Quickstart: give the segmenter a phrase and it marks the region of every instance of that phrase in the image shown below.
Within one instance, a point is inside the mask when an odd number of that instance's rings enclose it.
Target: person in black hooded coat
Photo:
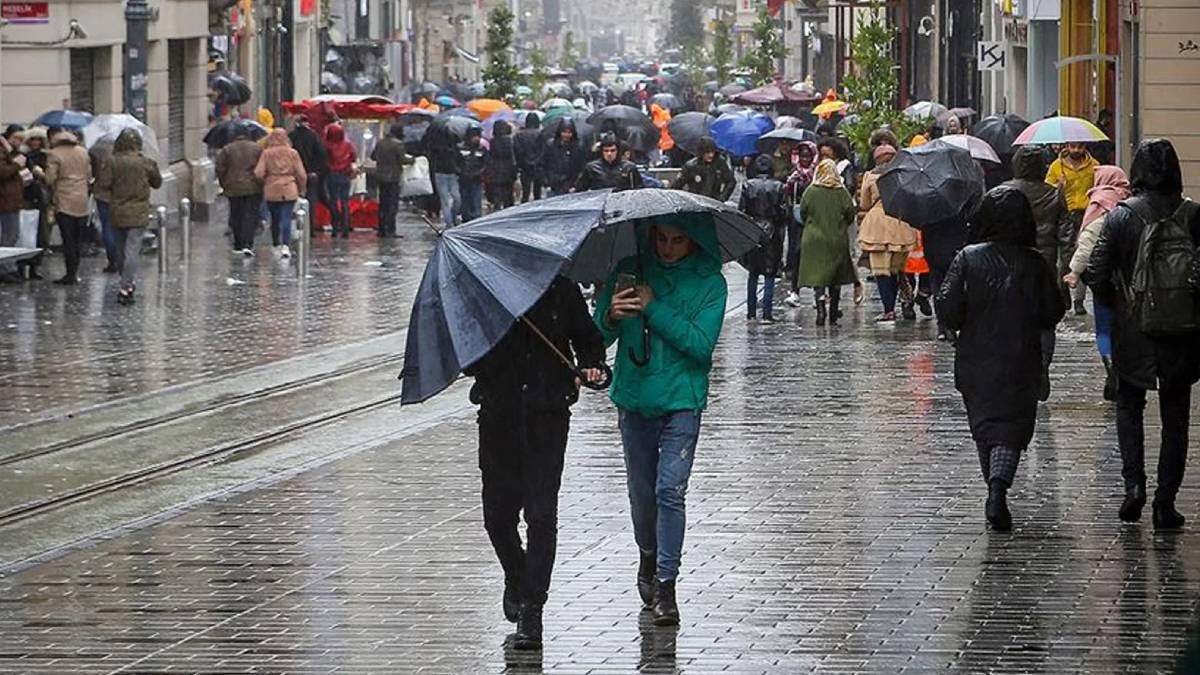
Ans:
[[[1200,335],[1150,336],[1140,331],[1126,298],[1129,291],[1124,280],[1132,279],[1143,230],[1148,224],[1173,215],[1188,221],[1193,242],[1200,245],[1200,208],[1182,197],[1182,177],[1178,157],[1171,143],[1164,139],[1147,139],[1136,149],[1129,175],[1133,196],[1108,213],[1083,277],[1101,301],[1113,307],[1113,365],[1117,374],[1117,435],[1122,457],[1125,498],[1118,515],[1126,522],[1138,522],[1146,500],[1144,456],[1145,446],[1143,418],[1147,390],[1157,389],[1162,423],[1162,442],[1158,466],[1158,482],[1154,500],[1153,520],[1155,528],[1174,529],[1184,526],[1184,518],[1175,508],[1175,499],[1182,482],[1187,456],[1191,388],[1200,378]]]
[[[526,116],[524,128],[515,134],[513,144],[515,161],[519,171],[522,194],[521,202],[525,203],[532,199],[542,199],[543,181],[540,169],[544,150],[544,144],[540,135],[540,117],[532,112]]]
[[[488,189],[488,199],[494,210],[510,207],[514,205],[514,186],[517,176],[517,169],[512,132],[512,127],[505,121],[496,121],[493,130],[493,136],[487,156],[486,165],[486,177]]]
[[[955,384],[964,399],[972,435],[976,443],[981,469],[989,490],[985,513],[988,521],[998,531],[1012,528],[1005,494],[1013,481],[1020,456],[1033,437],[1042,372],[1042,332],[1056,326],[1066,310],[1054,275],[1036,248],[1036,225],[1030,204],[1022,192],[1010,186],[1000,186],[987,193],[971,222],[971,243],[955,256],[937,295],[937,315],[958,334],[955,363]]]
[[[542,158],[542,175],[552,195],[557,196],[573,191],[586,161],[586,155],[580,141],[574,120],[570,118],[564,118],[554,137],[547,141]]]

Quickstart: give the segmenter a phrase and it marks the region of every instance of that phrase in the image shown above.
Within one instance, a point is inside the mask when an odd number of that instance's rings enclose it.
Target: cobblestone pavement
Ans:
[[[855,309],[841,327],[815,328],[806,309],[775,325],[747,324],[734,308],[717,350],[712,403],[706,414],[689,499],[689,524],[679,588],[683,621],[679,630],[653,628],[641,617],[633,580],[636,567],[614,411],[602,396],[590,394],[576,409],[560,506],[559,560],[546,613],[547,648],[535,657],[505,650],[498,569],[482,527],[473,420],[462,382],[438,398],[458,405],[438,423],[268,486],[215,499],[169,519],[0,577],[0,671],[49,673],[428,672],[676,673],[921,672],[1168,672],[1187,648],[1200,594],[1200,498],[1191,475],[1178,504],[1192,527],[1172,535],[1117,522],[1120,480],[1112,411],[1099,400],[1100,371],[1084,325],[1071,318],[1061,331],[1052,402],[1041,409],[1039,430],[1012,492],[1015,532],[993,535],[983,525],[984,490],[959,397],[952,388],[952,348],[935,342],[930,319],[884,328],[870,322],[871,309]],[[320,287],[358,326],[301,330],[286,312],[251,321],[281,322],[286,347],[303,346],[328,329],[367,332],[399,320],[359,299],[358,293],[403,295],[380,278]],[[284,281],[248,272],[251,283],[236,289],[238,299],[192,300],[231,335],[248,335],[230,357],[254,359],[263,340],[233,319],[269,303]],[[199,319],[182,318],[208,338],[196,341],[164,320],[163,331],[211,355],[223,350]],[[362,419],[362,425],[400,425],[413,408]],[[82,292],[107,314],[112,309],[93,290]]]
[[[223,376],[299,354],[396,331],[407,323],[410,305],[433,234],[421,221],[405,212],[399,227],[404,239],[379,241],[372,232],[356,231],[350,240],[332,240],[325,234],[314,241],[309,277],[302,286],[295,275],[295,259],[280,260],[269,253],[270,231],[258,234],[258,256],[252,259],[230,255],[223,219],[193,225],[191,261],[187,266],[173,261],[167,276],[159,275],[154,254],[143,254],[137,305],[125,308],[116,303],[117,278],[102,274],[104,255],[83,259],[80,286],[65,288],[48,283],[62,273],[62,256],[53,256],[42,271],[47,280],[0,288],[0,427],[29,422],[56,411],[70,410],[182,383]],[[178,234],[171,233],[172,259],[179,253]]]

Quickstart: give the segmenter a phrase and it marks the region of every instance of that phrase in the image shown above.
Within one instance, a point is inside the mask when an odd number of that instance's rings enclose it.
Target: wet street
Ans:
[[[100,258],[86,259],[81,287],[0,286],[0,632],[0,673],[430,673],[1174,672],[1193,639],[1200,586],[1200,475],[1187,477],[1177,505],[1190,525],[1172,535],[1117,520],[1121,483],[1113,410],[1099,397],[1103,377],[1086,318],[1068,317],[1060,327],[1052,394],[1011,494],[1015,531],[990,534],[983,523],[984,486],[953,377],[953,349],[935,341],[933,319],[877,326],[878,300],[850,308],[842,326],[817,328],[811,309],[787,310],[775,325],[746,322],[743,272],[730,265],[730,301],[688,497],[688,527],[679,586],[681,627],[656,629],[641,613],[634,582],[636,563],[615,410],[603,395],[586,393],[575,411],[560,504],[558,559],[546,612],[546,646],[540,655],[506,650],[500,572],[482,526],[474,417],[464,380],[426,405],[399,408],[399,373],[410,304],[434,236],[418,219],[405,217],[401,239],[381,242],[364,231],[348,241],[317,240],[310,278],[300,283],[286,260],[233,258],[217,225],[197,226],[191,264],[160,279],[149,256],[136,307],[119,307]],[[1148,465],[1157,457],[1157,412],[1148,412]]]

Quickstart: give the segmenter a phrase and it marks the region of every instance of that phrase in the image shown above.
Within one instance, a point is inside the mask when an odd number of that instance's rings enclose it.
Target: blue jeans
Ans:
[[[685,499],[702,417],[698,411],[678,411],[658,417],[646,417],[632,411],[618,409],[632,518],[636,543],[642,551],[657,551],[657,579],[664,581],[674,580],[678,576],[685,529]]]
[[[482,182],[477,179],[463,179],[460,183],[460,190],[462,214],[462,219],[463,223],[479,218],[482,214]]]
[[[1101,303],[1093,293],[1093,306],[1096,344],[1101,356],[1111,358],[1113,353],[1112,342],[1112,308]]]
[[[273,246],[288,245],[292,237],[292,225],[294,201],[279,201],[277,202],[267,202],[271,227],[272,242]]]
[[[120,254],[117,250],[116,237],[111,221],[110,210],[108,202],[97,200],[96,203],[97,211],[101,224],[102,239],[106,254],[109,263],[115,265],[120,258]]]
[[[459,177],[455,174],[434,173],[435,187],[439,200],[445,228],[453,227],[455,223],[455,217],[462,208],[462,198],[459,185]]]
[[[763,284],[763,296],[762,319],[772,319],[773,299],[776,280],[773,274],[762,274]],[[747,310],[749,318],[755,318],[757,307],[757,290],[760,274],[750,272],[748,276],[747,297]]]
[[[331,211],[331,219],[334,233],[350,231],[349,204],[351,185],[351,178],[343,174],[331,173],[328,178],[328,205]]]

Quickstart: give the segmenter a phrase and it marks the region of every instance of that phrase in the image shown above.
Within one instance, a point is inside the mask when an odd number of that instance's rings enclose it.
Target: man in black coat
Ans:
[[[585,152],[581,145],[573,119],[564,117],[554,138],[550,139],[545,146],[542,161],[542,176],[552,196],[562,195],[573,191],[580,173],[586,161]]]
[[[526,116],[524,128],[517,132],[513,139],[513,147],[516,164],[519,172],[522,194],[521,202],[525,203],[532,199],[536,200],[542,197],[543,184],[540,168],[545,145],[541,138],[540,119],[537,114],[530,113]]]
[[[388,135],[381,139],[372,152],[371,157],[376,163],[375,177],[379,190],[379,222],[376,235],[381,238],[396,238],[395,222],[399,211],[400,186],[403,176],[403,167],[414,163],[405,150],[403,126],[399,124],[392,124]]]
[[[514,186],[517,176],[514,142],[512,128],[508,122],[502,120],[496,122],[493,128],[493,135],[487,155],[486,164],[486,173],[488,192],[488,199],[494,211],[514,206]]]
[[[715,143],[711,137],[706,136],[701,138],[697,145],[697,156],[685,163],[680,175],[673,187],[712,198],[724,202],[732,195],[736,181],[732,170],[727,162],[719,154]]]
[[[1018,189],[1003,185],[988,192],[971,222],[972,243],[955,256],[937,295],[937,314],[949,328],[960,332],[956,343],[955,384],[963,397],[973,438],[976,442],[981,469],[989,490],[985,511],[987,520],[997,531],[1011,530],[1011,517],[1005,496],[1013,481],[1020,456],[1033,437],[1042,373],[1042,332],[1056,326],[1066,310],[1053,273],[1036,250],[1036,225],[1029,202]]]
[[[570,406],[577,402],[579,389],[575,376],[544,341],[519,320],[492,350],[464,371],[476,379],[469,398],[479,405],[479,463],[482,474],[482,494],[484,525],[506,576],[502,606],[507,619],[518,623],[515,646],[521,649],[540,649],[542,640],[542,608],[547,598],[556,551],[557,505],[569,426]],[[524,316],[568,358],[574,357],[589,381],[598,381],[605,356],[604,343],[577,285],[561,276]],[[527,528],[527,545],[524,549],[518,532],[518,517],[523,509]]]
[[[329,172],[327,151],[316,131],[312,129],[307,118],[302,115],[296,118],[296,124],[289,137],[293,147],[300,156],[308,176],[306,197],[310,203],[310,212],[315,213],[315,205],[322,202],[328,207],[323,189]],[[310,237],[315,236],[316,228],[310,227]]]
[[[1146,500],[1143,415],[1147,390],[1158,389],[1163,439],[1158,464],[1158,480],[1153,507],[1154,528],[1173,529],[1182,527],[1185,519],[1174,507],[1186,466],[1191,388],[1200,378],[1200,335],[1193,333],[1165,336],[1143,334],[1128,299],[1143,230],[1150,224],[1173,215],[1189,225],[1193,244],[1200,243],[1200,217],[1194,204],[1182,197],[1182,179],[1179,161],[1171,142],[1163,139],[1148,139],[1137,148],[1130,170],[1133,196],[1109,212],[1083,277],[1102,301],[1113,307],[1113,363],[1118,379],[1116,402],[1118,441],[1122,456],[1125,497],[1118,516],[1126,522],[1138,522]]]
[[[621,146],[614,134],[606,131],[599,139],[600,157],[586,164],[576,184],[576,191],[584,191],[610,188],[615,189],[629,189],[642,187],[642,181],[637,166],[632,162],[621,158]]]

